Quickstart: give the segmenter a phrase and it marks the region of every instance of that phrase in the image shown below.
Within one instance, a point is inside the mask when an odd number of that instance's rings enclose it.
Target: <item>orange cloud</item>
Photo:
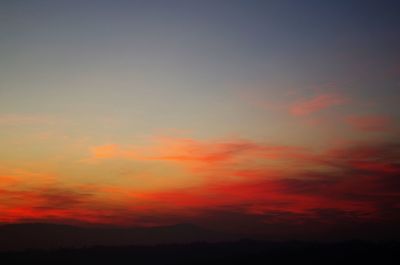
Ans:
[[[180,162],[216,163],[228,161],[235,159],[244,154],[255,151],[260,150],[262,147],[250,141],[242,140],[220,141],[200,141],[188,138],[176,138],[163,137],[156,139],[156,145],[150,148],[153,152],[152,159]]]
[[[108,144],[104,145],[96,146],[90,148],[90,155],[89,159],[84,160],[91,162],[104,159],[139,159],[139,157],[137,156],[135,151],[128,149],[124,149],[120,146],[116,144]]]
[[[100,158],[98,159],[107,158],[113,158],[117,156],[118,152],[118,146],[114,144],[110,144],[112,145],[107,145],[97,146],[90,148],[91,156],[92,154],[93,158]]]
[[[333,106],[344,104],[348,101],[348,98],[338,94],[330,93],[318,95],[311,98],[300,100],[293,103],[291,105],[289,108],[289,113],[295,116],[305,116],[310,114],[316,112],[329,108]]]
[[[234,140],[212,141],[200,141],[195,139],[185,138],[159,137],[147,147],[130,147],[124,148],[115,144],[109,144],[91,147],[90,150],[90,159],[111,159],[116,158],[138,160],[169,161],[187,163],[219,163],[236,160],[242,157],[249,158],[266,158],[273,159],[286,158],[304,152],[304,148],[286,146],[259,144],[251,141],[238,139]]]

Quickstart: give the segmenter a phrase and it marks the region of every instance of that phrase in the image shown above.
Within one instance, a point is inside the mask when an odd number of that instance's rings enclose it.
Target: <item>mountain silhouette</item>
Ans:
[[[35,223],[24,223],[22,224],[9,224],[0,226],[0,251],[24,250],[31,249],[79,248],[95,246],[149,245],[200,242],[216,242],[229,240],[233,238],[231,235],[209,230],[192,224],[179,224],[168,226],[127,228],[95,227],[83,227],[59,224]]]

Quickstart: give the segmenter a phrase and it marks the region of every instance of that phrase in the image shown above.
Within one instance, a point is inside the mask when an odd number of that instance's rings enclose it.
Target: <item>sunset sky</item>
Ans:
[[[400,5],[395,1],[347,1],[169,0],[115,0],[78,0],[0,1],[0,223],[43,222],[127,226],[148,226],[189,223],[236,233],[284,234],[315,229],[350,228],[364,225],[371,227],[397,227],[400,221]]]

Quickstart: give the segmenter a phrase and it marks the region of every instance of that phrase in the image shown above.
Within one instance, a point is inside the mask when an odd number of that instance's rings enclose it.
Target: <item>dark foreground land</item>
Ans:
[[[237,242],[223,243],[204,243],[178,244],[151,246],[97,247],[74,249],[42,250],[28,250],[17,252],[0,252],[0,264],[130,264],[144,264],[148,265],[157,264],[248,264],[300,264],[342,264],[346,263],[360,264],[370,262],[366,264],[400,264],[400,242],[379,242],[349,241],[337,243],[323,243],[295,242],[275,243],[262,241],[242,240]]]

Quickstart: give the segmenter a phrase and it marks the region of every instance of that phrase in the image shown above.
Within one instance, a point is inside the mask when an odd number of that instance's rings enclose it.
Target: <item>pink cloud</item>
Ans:
[[[289,106],[289,113],[295,116],[305,116],[310,114],[316,112],[329,108],[333,106],[340,105],[345,103],[349,100],[347,98],[341,95],[332,93],[325,93],[327,94],[322,94],[315,96],[311,98],[305,99],[300,100],[293,103]]]
[[[369,132],[373,132],[386,131],[390,130],[392,123],[391,119],[388,117],[380,115],[367,115],[363,116],[351,115],[353,116],[348,116],[346,119],[347,124],[351,126],[353,128],[357,130]]]

